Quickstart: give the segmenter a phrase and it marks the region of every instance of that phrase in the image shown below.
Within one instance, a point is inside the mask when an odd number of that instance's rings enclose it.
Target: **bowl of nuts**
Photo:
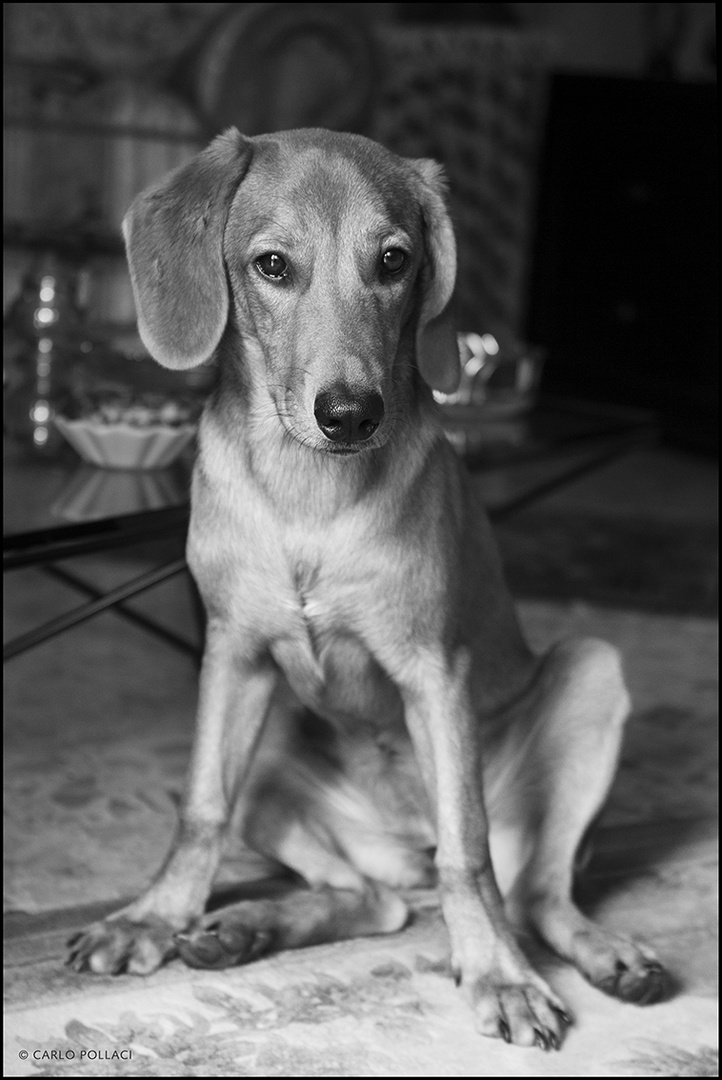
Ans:
[[[130,470],[164,469],[176,460],[195,438],[203,397],[180,380],[162,379],[172,374],[126,360],[127,373],[121,378],[116,375],[117,365],[103,365],[90,372],[86,367],[75,373],[71,390],[53,419],[58,430],[85,462],[104,468]]]

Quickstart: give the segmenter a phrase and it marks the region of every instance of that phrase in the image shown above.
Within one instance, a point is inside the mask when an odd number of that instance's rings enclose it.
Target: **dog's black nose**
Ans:
[[[339,386],[320,393],[315,400],[314,413],[318,426],[327,438],[333,442],[357,443],[368,440],[377,429],[384,415],[384,402],[377,392],[363,393],[355,393],[344,387]]]

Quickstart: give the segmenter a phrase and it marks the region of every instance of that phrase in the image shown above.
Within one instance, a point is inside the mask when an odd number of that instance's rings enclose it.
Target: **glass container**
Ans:
[[[53,422],[59,404],[65,396],[73,364],[92,350],[92,343],[86,335],[80,296],[82,276],[76,267],[63,262],[54,254],[45,254],[39,258],[24,278],[19,294],[9,308],[4,323],[3,373],[4,405],[4,435],[33,455],[53,455],[63,441]]]

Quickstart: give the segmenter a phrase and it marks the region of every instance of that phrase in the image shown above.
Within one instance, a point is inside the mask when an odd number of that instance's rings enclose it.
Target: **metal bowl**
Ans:
[[[529,411],[537,399],[544,359],[544,350],[518,342],[501,342],[493,335],[468,332],[458,334],[461,375],[458,389],[452,394],[434,393],[436,400],[445,407],[472,407],[480,417],[498,419],[516,417]]]

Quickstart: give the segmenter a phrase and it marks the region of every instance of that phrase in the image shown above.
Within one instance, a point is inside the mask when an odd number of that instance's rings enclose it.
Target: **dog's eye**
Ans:
[[[288,266],[284,259],[276,252],[270,252],[262,255],[255,261],[255,265],[258,270],[263,276],[273,280],[277,280],[285,278],[288,273]]]
[[[400,249],[396,248],[392,248],[385,251],[382,256],[382,266],[385,273],[392,275],[400,273],[406,265],[407,259],[406,254]]]

